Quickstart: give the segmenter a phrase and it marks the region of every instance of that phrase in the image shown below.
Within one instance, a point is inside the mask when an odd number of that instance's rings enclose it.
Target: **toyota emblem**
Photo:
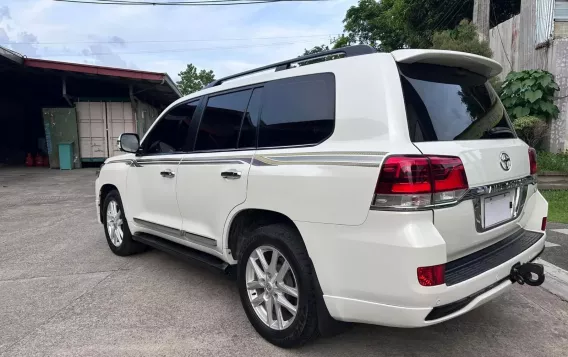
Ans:
[[[501,152],[500,155],[500,164],[501,168],[505,171],[509,171],[511,167],[511,160],[508,154],[504,152]]]

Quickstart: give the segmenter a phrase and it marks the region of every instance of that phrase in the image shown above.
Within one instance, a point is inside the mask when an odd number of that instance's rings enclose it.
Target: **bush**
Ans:
[[[518,136],[530,146],[536,148],[545,137],[547,133],[548,126],[546,122],[538,117],[530,116],[520,118],[516,119],[513,124]]]
[[[568,153],[553,153],[542,151],[538,152],[537,159],[538,167],[539,171],[557,171],[568,172]]]
[[[432,40],[432,48],[435,49],[459,51],[475,54],[491,58],[492,54],[488,41],[480,41],[476,26],[471,23],[467,20],[462,20],[458,26],[454,29],[434,33]]]
[[[512,119],[528,116],[537,116],[546,119],[553,119],[557,117],[559,113],[559,109],[554,103],[554,93],[560,89],[554,81],[552,74],[546,71],[540,70],[526,70],[519,72],[510,72],[503,83],[500,96],[504,106]]]

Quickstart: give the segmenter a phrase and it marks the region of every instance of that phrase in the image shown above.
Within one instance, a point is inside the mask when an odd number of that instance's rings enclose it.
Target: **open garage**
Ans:
[[[0,79],[3,84],[0,88],[0,166],[23,166],[32,157],[33,164],[57,168],[64,167],[59,159],[59,149],[61,145],[69,148],[72,168],[79,168],[88,163],[104,161],[108,157],[116,155],[116,140],[122,132],[136,132],[142,136],[164,107],[180,97],[180,92],[167,74],[25,58],[17,53],[0,47]]]

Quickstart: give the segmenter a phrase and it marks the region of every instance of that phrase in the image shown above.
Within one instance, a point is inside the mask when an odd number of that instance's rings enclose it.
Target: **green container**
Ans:
[[[59,143],[59,157],[60,169],[63,170],[69,170],[73,169],[73,142],[61,142],[63,143]]]

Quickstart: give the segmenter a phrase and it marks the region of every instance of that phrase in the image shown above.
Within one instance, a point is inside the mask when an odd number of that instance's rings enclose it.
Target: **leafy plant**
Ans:
[[[533,147],[537,147],[547,134],[548,125],[545,121],[537,117],[531,116],[528,116],[516,119],[513,124],[518,136],[530,146]]]
[[[557,117],[559,113],[559,109],[554,103],[554,93],[560,89],[555,82],[552,74],[546,71],[540,70],[527,70],[518,72],[510,72],[507,76],[502,86],[501,97],[503,103],[512,119],[528,116],[536,116],[547,119],[553,119]]]
[[[476,26],[471,23],[467,20],[462,20],[455,29],[441,31],[434,33],[432,41],[433,43],[432,48],[437,49],[458,51],[471,53],[491,58],[492,54],[488,41],[480,41]]]

